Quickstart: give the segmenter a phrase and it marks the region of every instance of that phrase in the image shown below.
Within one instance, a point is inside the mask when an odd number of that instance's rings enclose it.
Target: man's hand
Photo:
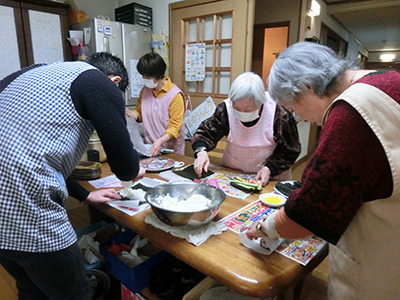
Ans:
[[[120,200],[121,196],[113,189],[102,189],[92,192],[91,191],[86,199],[87,203],[94,203],[92,204],[101,203],[105,203],[110,202],[114,200]]]

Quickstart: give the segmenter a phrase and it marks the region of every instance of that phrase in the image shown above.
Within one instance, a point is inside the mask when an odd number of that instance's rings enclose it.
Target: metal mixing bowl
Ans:
[[[181,226],[189,229],[196,228],[209,224],[217,214],[222,203],[226,197],[224,192],[220,189],[210,185],[191,182],[176,182],[174,183],[164,184],[152,188],[146,192],[145,199],[151,206],[156,216],[164,223],[171,226]],[[180,198],[178,197],[184,194],[186,199],[191,196],[191,192],[195,190],[197,189],[194,194],[200,194],[211,200],[211,203],[207,209],[181,212],[172,210],[165,207],[158,197],[168,195],[174,198]],[[186,201],[185,199],[180,201]]]

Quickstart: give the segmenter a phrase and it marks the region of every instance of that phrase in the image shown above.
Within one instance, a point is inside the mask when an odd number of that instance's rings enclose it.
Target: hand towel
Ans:
[[[196,246],[198,246],[207,240],[211,235],[215,235],[219,234],[228,229],[225,224],[217,222],[212,222],[202,227],[194,229],[185,229],[168,225],[159,220],[156,215],[153,213],[146,217],[145,222],[146,223],[165,231],[175,236],[186,239],[189,242]]]

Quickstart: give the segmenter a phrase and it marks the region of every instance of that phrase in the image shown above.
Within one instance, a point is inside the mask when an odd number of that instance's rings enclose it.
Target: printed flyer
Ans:
[[[326,241],[316,236],[314,236],[307,239],[287,240],[280,244],[275,251],[303,265],[307,265],[326,244]]]
[[[218,221],[223,223],[231,230],[238,234],[242,232],[245,228],[249,226],[256,221],[275,212],[275,209],[270,208],[265,205],[263,205],[261,201],[257,199],[257,201],[251,203],[247,205],[239,210],[224,218]]]
[[[275,251],[303,265],[307,265],[326,244],[328,242],[318,237],[314,236],[306,239],[286,240],[280,244],[280,245]],[[258,200],[249,204],[224,218],[218,221],[223,223],[231,230],[239,234],[247,227],[248,227],[254,222],[258,221],[259,219],[269,215],[275,211],[275,209],[270,208],[265,205],[264,206],[260,200]]]

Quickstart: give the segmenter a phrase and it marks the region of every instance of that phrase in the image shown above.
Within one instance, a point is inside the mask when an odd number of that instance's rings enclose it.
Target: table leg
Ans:
[[[304,279],[299,282],[299,283],[294,286],[293,291],[293,300],[299,300],[301,295],[302,290],[304,283]]]
[[[281,293],[276,296],[276,300],[285,300],[285,293]]]

